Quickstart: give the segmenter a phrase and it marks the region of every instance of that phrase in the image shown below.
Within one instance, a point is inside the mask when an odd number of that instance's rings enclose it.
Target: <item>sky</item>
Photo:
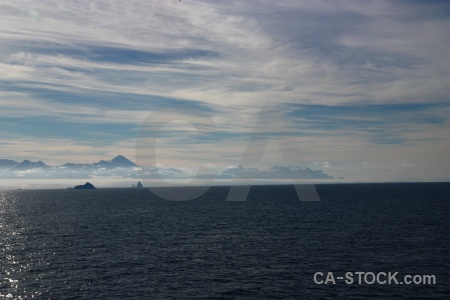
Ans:
[[[95,1],[1,1],[0,9],[0,158],[18,160],[41,160],[50,165],[61,165],[67,162],[90,163],[122,155],[139,162],[154,154],[157,166],[197,170],[199,165],[216,170],[223,170],[232,166],[306,165],[335,177],[371,181],[435,181],[450,180],[450,38],[450,3],[446,1],[214,1]]]

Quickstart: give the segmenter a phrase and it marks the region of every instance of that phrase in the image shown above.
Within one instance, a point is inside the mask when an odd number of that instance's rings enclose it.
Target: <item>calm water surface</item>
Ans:
[[[101,299],[121,298],[130,299],[324,299],[346,298],[415,299],[433,298],[447,299],[450,294],[450,183],[428,183],[424,184],[360,184],[316,185],[321,202],[299,202],[293,186],[253,186],[246,202],[225,202],[229,187],[214,187],[197,200],[181,202],[162,200],[145,189],[52,190],[0,191],[0,298]],[[316,285],[313,280],[314,272],[330,272],[342,277],[345,272],[399,272],[399,277],[408,274],[434,274],[437,280],[436,285],[348,285],[338,280],[335,285]]]

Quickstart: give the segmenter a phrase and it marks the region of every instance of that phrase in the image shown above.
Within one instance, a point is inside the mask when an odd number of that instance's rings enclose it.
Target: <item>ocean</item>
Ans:
[[[159,198],[147,189],[47,190],[0,191],[0,298],[25,299],[166,299],[365,299],[448,299],[450,292],[450,183],[378,183],[374,184],[322,184],[316,186],[321,202],[300,202],[293,186],[252,186],[246,202],[225,202],[230,187],[215,186],[199,198],[189,201],[170,201]],[[406,284],[403,276],[408,275],[434,275],[436,284]],[[337,279],[352,274],[353,284]],[[402,283],[388,282],[390,271],[397,280]],[[184,188],[174,188],[181,194]],[[371,279],[381,274],[376,282]],[[364,280],[358,284],[358,275]]]

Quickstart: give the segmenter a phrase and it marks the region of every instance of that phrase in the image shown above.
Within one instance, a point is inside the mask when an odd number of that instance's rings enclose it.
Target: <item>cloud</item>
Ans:
[[[107,157],[113,157],[117,155],[122,154],[134,159],[134,151],[135,139],[122,140],[111,143],[106,143],[101,141],[82,141],[70,139],[56,139],[26,138],[19,136],[4,136],[0,143],[0,153],[4,153],[1,158],[9,158],[21,161],[27,159],[34,161],[42,160],[51,165],[61,165],[67,162],[82,163],[98,161]],[[8,154],[12,154],[10,157]]]
[[[411,163],[410,163],[405,160],[403,160],[400,162],[400,166],[405,167],[410,167],[415,165]]]
[[[413,64],[387,69],[386,64],[393,65],[386,56],[390,53],[392,57],[408,57],[431,58],[429,43],[423,43],[424,35],[435,44],[446,32],[446,20],[429,24],[431,35],[411,30],[411,24],[421,28],[422,22],[431,20],[404,20],[407,14],[402,11],[402,5],[386,7],[386,4],[376,4],[354,3],[350,5],[331,5],[321,2],[313,4],[293,3],[279,4],[268,2],[225,5],[206,2],[185,3],[148,1],[125,6],[116,1],[111,1],[106,4],[60,3],[56,7],[50,3],[20,4],[9,8],[10,14],[3,18],[2,25],[9,29],[6,41],[10,48],[14,59],[21,56],[13,51],[15,47],[38,53],[54,53],[37,57],[36,62],[45,66],[65,67],[76,64],[76,69],[105,67],[123,71],[123,68],[151,68],[143,64],[150,62],[171,68],[176,63],[179,71],[188,71],[193,66],[202,66],[203,70],[221,80],[221,85],[236,90],[239,80],[246,79],[255,83],[266,83],[264,90],[275,92],[277,83],[287,86],[295,82],[294,88],[307,86],[318,91],[327,86],[330,93],[338,93],[330,89],[343,82],[357,79],[360,70],[368,74],[367,66],[372,65],[377,70],[375,62],[385,62],[381,73],[393,73],[399,69],[407,70],[418,65]],[[18,17],[23,11],[39,11],[39,19]],[[18,47],[15,43],[19,39],[36,43],[41,47],[23,46]],[[444,49],[448,42],[442,39],[437,48]],[[326,17],[338,22],[337,26],[331,22],[324,22]],[[414,52],[408,50],[412,46],[418,46]],[[358,56],[351,58],[352,51],[356,51]],[[218,89],[218,85],[212,83],[212,90]],[[328,49],[321,44],[330,44]],[[348,88],[348,83],[340,88]],[[397,15],[404,18],[396,20]],[[335,46],[343,49],[333,50]]]
[[[160,137],[164,164],[192,165],[199,161],[222,165],[237,164],[253,132],[261,107],[270,107],[271,113],[264,116],[266,123],[276,129],[259,132],[262,137],[277,135],[299,143],[306,161],[329,162],[329,171],[346,171],[343,162],[359,176],[359,162],[407,161],[423,169],[418,153],[426,153],[442,161],[449,146],[449,88],[450,66],[448,59],[450,21],[447,3],[436,2],[286,1],[229,1],[225,3],[205,1],[134,1],[130,3],[110,0],[85,2],[19,1],[0,3],[0,122],[4,139],[3,149],[8,157],[21,157],[31,154],[31,149],[47,149],[54,157],[40,153],[49,159],[62,160],[74,155],[78,159],[110,153],[108,147],[122,147],[129,154],[141,124],[150,113],[166,109],[188,113],[202,111],[209,114],[217,126],[217,133],[200,136],[193,133],[189,123],[179,124]],[[81,153],[59,154],[55,150],[78,145],[87,146]],[[431,158],[425,158],[442,176],[444,172]],[[401,147],[409,155],[401,158],[397,153]],[[275,151],[268,150],[271,161],[276,160]]]
[[[393,100],[405,102],[422,102],[425,96],[442,97],[449,94],[444,81],[450,68],[441,62],[448,45],[447,39],[441,39],[447,31],[446,20],[407,19],[401,5],[355,3],[341,6],[318,2],[311,4],[288,2],[281,4],[266,2],[226,5],[215,3],[138,2],[127,7],[113,1],[106,4],[63,3],[56,6],[45,3],[21,5],[4,10],[14,12],[1,21],[9,30],[4,41],[7,46],[3,67],[11,69],[6,75],[21,80],[21,85],[42,84],[47,88],[79,88],[103,91],[165,96],[223,105],[291,103],[307,103],[326,104],[356,102],[389,102]],[[25,12],[38,12],[38,19],[18,17],[25,6]],[[411,31],[411,25],[422,29]],[[22,43],[17,45],[19,37]]]

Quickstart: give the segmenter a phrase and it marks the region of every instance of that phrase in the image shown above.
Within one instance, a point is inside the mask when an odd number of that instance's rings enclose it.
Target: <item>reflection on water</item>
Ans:
[[[303,298],[308,299],[355,296],[363,299],[376,295],[382,298],[444,298],[450,291],[448,248],[449,242],[449,184],[375,185],[317,185],[322,202],[299,202],[293,186],[268,186],[252,187],[247,202],[226,202],[228,187],[214,187],[202,197],[193,201],[177,202],[162,200],[144,189],[102,189],[90,191],[62,190],[8,191],[0,193],[0,298],[24,299],[33,298],[59,299],[72,296],[76,298],[171,298],[175,299],[198,298]],[[320,271],[362,271],[401,272],[405,274],[436,274],[438,284],[434,286],[348,286],[344,285],[318,286],[313,283],[313,273]]]

